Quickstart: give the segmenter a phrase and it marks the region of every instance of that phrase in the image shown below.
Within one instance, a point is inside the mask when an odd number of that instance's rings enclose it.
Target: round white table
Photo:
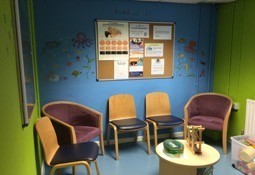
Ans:
[[[184,144],[184,151],[182,156],[178,158],[173,158],[165,154],[164,151],[163,142],[157,145],[156,150],[156,152],[159,157],[159,175],[170,175],[168,174],[175,175],[197,175],[197,168],[205,168],[213,166],[220,159],[220,155],[218,151],[214,148],[211,146],[204,143],[202,145],[202,154],[198,155],[191,152],[187,146],[187,144],[186,140],[177,140]]]

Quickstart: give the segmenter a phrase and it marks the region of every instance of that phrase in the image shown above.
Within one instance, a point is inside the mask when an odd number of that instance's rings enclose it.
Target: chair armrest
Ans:
[[[196,111],[196,107],[197,108],[195,103],[191,100],[187,101],[189,102],[184,106],[184,118],[187,122],[191,117],[195,116],[196,113],[198,113],[198,111]]]
[[[76,137],[74,127],[70,125],[55,118],[49,116],[49,118],[50,118],[56,133],[58,140],[59,145],[63,145],[76,143]]]
[[[184,137],[186,140],[187,136],[187,128],[189,119],[194,116],[195,112],[192,110],[195,108],[196,104],[192,101],[193,99],[191,98],[184,107]]]
[[[228,129],[228,125],[229,119],[231,112],[233,103],[232,99],[230,102],[231,102],[228,109],[224,119],[223,127],[224,128],[222,129],[227,131]]]

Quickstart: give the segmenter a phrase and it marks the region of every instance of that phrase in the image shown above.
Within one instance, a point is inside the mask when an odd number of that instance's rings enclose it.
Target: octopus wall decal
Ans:
[[[80,47],[85,48],[85,46],[90,47],[92,44],[92,40],[86,37],[86,35],[82,32],[78,32],[76,35],[76,37],[72,39],[73,45],[73,46],[78,48]]]

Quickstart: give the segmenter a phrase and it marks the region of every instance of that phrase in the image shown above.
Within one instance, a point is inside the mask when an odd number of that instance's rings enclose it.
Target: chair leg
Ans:
[[[146,127],[147,137],[147,148],[148,152],[146,153],[151,154],[150,140],[150,135],[148,122]]]
[[[157,127],[156,123],[153,123],[154,135],[154,145],[156,150],[156,147],[158,144],[157,129]]]
[[[101,133],[99,137],[100,137],[100,144],[101,154],[104,155],[105,155],[104,142],[103,134]]]
[[[223,130],[222,133],[222,138],[223,152],[225,154],[227,154],[227,131]]]
[[[110,128],[111,130],[110,125],[111,124],[108,124],[107,131],[107,144],[109,147],[109,143],[110,133]]]
[[[55,172],[58,172],[54,174],[61,175],[63,174],[63,169],[59,169]]]
[[[57,168],[53,167],[50,172],[50,175],[54,175]]]
[[[137,142],[138,136],[138,131],[135,131],[134,143],[135,142]]]
[[[114,127],[114,136],[115,146],[116,160],[119,160],[119,154],[118,141],[118,136],[117,129],[118,128]]]
[[[73,175],[77,175],[76,174],[77,170],[76,172],[77,168],[78,167],[74,166],[72,167]]]
[[[100,175],[100,173],[97,161],[96,159],[94,162],[97,173],[97,175]]]
[[[182,139],[185,139],[184,132],[184,125],[182,125],[183,135],[182,134]]]
[[[84,165],[87,171],[87,175],[91,175],[91,169],[89,163],[85,162],[83,162],[82,165]]]
[[[142,141],[144,142],[147,141],[147,134],[146,130],[143,130],[143,137]]]
[[[91,175],[91,171],[90,164],[88,162],[84,161],[78,161],[80,162],[76,162],[75,164],[72,162],[68,163],[58,164],[52,167],[51,172],[50,170],[50,175],[54,175],[56,170],[61,170],[63,168],[72,166],[73,170],[72,168],[73,173],[76,173],[76,165],[84,165],[87,171],[87,175]],[[97,171],[99,171],[98,169]],[[99,173],[98,175],[100,175]]]
[[[187,137],[187,125],[184,121],[183,130],[183,134],[185,140]]]
[[[61,168],[63,167],[57,167],[55,166],[51,169],[50,174],[51,175],[55,175],[53,174],[62,175],[62,169]],[[58,173],[55,173],[56,172]]]

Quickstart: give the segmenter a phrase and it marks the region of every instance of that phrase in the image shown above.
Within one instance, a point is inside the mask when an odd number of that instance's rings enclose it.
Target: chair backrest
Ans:
[[[202,93],[195,95],[192,97],[191,98],[185,107],[188,111],[189,118],[190,117],[201,115],[208,116],[213,116],[224,119],[225,117],[229,116],[232,106],[233,102],[231,98],[225,95],[216,93]]]
[[[146,96],[146,118],[148,117],[155,116],[166,115],[170,115],[171,113],[171,108],[168,94],[164,92],[151,92],[153,93],[148,93]]]
[[[133,96],[129,94],[116,94],[118,95],[114,95],[109,98],[109,121],[121,119],[128,118],[136,118],[136,111],[135,102]]]
[[[81,123],[85,121],[84,118],[84,116],[90,116],[99,115],[97,111],[90,109],[89,108],[85,106],[74,102],[66,101],[53,101],[55,102],[50,102],[46,104],[42,107],[42,111],[43,115],[46,115],[57,119],[71,125],[85,125],[89,123]]]
[[[69,102],[61,101],[56,101],[54,102],[50,102],[46,104],[42,107],[42,111],[43,115],[46,115],[55,118],[64,122],[68,124],[71,124],[70,113],[70,108],[71,104]]]
[[[38,134],[43,147],[45,158],[46,163],[49,165],[56,152],[59,147],[56,134],[52,124],[49,118],[50,117],[45,116],[45,117],[40,118],[35,125],[36,130]]]

